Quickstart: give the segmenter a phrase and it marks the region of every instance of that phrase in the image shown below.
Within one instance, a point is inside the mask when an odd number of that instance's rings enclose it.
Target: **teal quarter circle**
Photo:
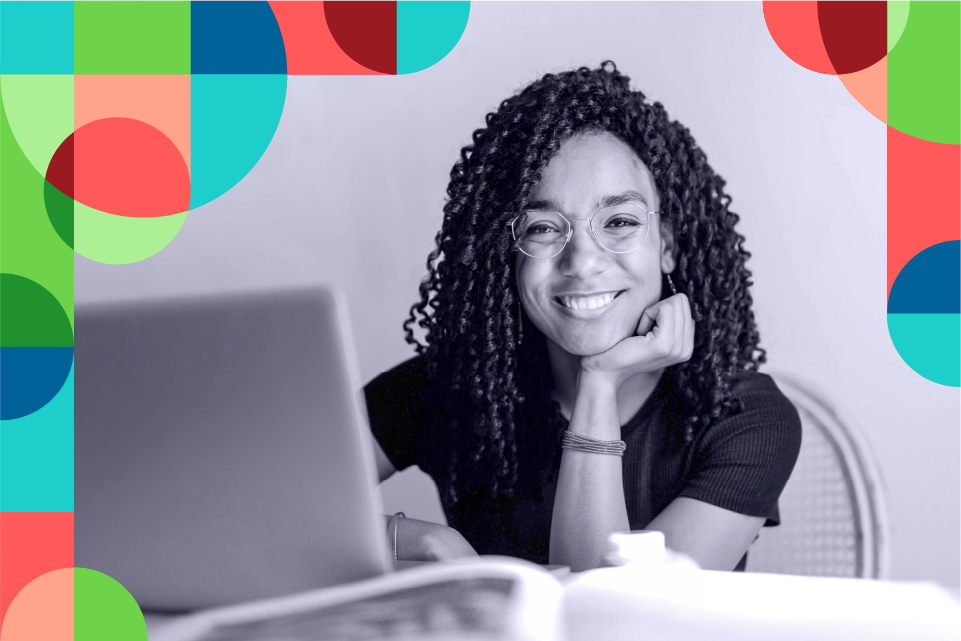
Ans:
[[[0,4],[0,74],[74,74],[74,3],[66,1],[38,1],[32,2],[3,0]]]
[[[422,0],[402,0],[397,3],[397,74],[410,74],[426,69],[443,59],[458,43],[467,25],[470,9],[470,1]]]
[[[40,409],[20,418],[0,421],[0,512],[72,512],[74,508],[74,368],[72,367],[57,395]]]
[[[190,210],[195,209],[221,196],[242,180],[257,163],[269,145],[277,128],[284,108],[288,78],[286,74],[193,74],[191,78],[191,193]]]
[[[900,38],[887,56],[887,109],[888,125],[901,132],[926,141],[956,145],[961,143],[961,27],[961,2],[912,1]]]
[[[946,386],[961,387],[961,314],[923,314],[889,313],[888,319],[889,334],[896,349],[905,363],[921,376],[933,382]]]

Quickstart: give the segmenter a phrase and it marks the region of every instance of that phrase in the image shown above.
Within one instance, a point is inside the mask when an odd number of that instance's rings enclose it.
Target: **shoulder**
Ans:
[[[364,387],[368,418],[372,434],[397,470],[402,470],[411,465],[421,465],[423,452],[420,443],[428,424],[428,414],[425,390],[427,383],[426,363],[424,357],[418,356],[401,363],[377,376]]]
[[[702,500],[742,514],[767,517],[767,525],[776,525],[780,520],[777,508],[777,500],[791,475],[800,451],[801,439],[801,421],[796,409],[770,376],[756,372],[746,371],[737,374],[732,390],[735,398],[740,402],[740,410],[718,419],[695,438],[690,482],[680,494]]]
[[[425,392],[428,382],[426,359],[422,356],[416,356],[401,363],[377,376],[365,386],[364,391],[370,421],[376,432],[384,422],[422,425],[426,422],[427,404]]]
[[[753,371],[743,371],[736,374],[732,390],[733,395],[740,405],[740,410],[735,413],[722,417],[706,429],[699,439],[699,450],[702,455],[719,448],[740,457],[763,459],[773,464],[777,462],[789,469],[793,467],[800,449],[801,435],[801,421],[796,408],[769,375]]]
[[[378,375],[365,386],[365,394],[387,394],[401,392],[417,392],[422,393],[428,382],[426,363],[426,358],[419,355],[409,359]]]

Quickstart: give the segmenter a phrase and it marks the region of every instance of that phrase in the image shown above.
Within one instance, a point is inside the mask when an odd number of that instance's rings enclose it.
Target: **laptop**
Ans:
[[[343,296],[331,288],[320,286],[306,289],[76,306],[75,318],[75,565],[103,572],[123,584],[145,611],[181,611],[275,596],[375,577],[391,570],[366,415]]]

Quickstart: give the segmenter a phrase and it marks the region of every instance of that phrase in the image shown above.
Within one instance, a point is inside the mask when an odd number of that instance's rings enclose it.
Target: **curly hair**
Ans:
[[[743,237],[734,229],[740,217],[730,210],[731,198],[724,191],[725,181],[713,171],[686,127],[670,119],[662,105],[631,89],[629,80],[609,60],[596,69],[582,68],[542,77],[503,102],[472,135],[472,143],[463,147],[450,175],[442,227],[427,261],[428,274],[419,287],[420,297],[404,324],[406,339],[427,362],[429,408],[430,462],[443,499],[451,506],[472,492],[487,492],[492,496],[539,495],[545,480],[555,475],[560,460],[560,435],[567,426],[552,395],[554,383],[547,357],[546,337],[524,318],[515,280],[513,243],[507,222],[524,209],[544,169],[565,140],[581,132],[606,131],[628,144],[651,171],[661,200],[661,220],[673,230],[677,262],[672,281],[689,299],[697,327],[693,357],[666,372],[684,418],[674,431],[674,444],[691,443],[700,431],[724,414],[740,411],[730,389],[736,372],[756,368],[765,360],[752,310],[751,283]],[[423,345],[414,337],[414,324],[426,331]]]

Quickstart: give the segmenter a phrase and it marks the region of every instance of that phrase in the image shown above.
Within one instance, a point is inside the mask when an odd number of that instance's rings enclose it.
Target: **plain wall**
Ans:
[[[473,2],[469,24],[458,46],[438,65],[409,77],[290,77],[285,110],[273,142],[248,176],[229,193],[190,214],[177,238],[156,257],[119,268],[76,259],[76,302],[276,286],[327,279],[347,292],[364,381],[413,354],[401,331],[441,220],[448,174],[461,146],[502,99],[546,72],[613,59],[640,89],[688,126],[718,172],[726,178],[753,258],[755,308],[769,361],[763,371],[792,373],[815,385],[862,428],[882,470],[893,531],[893,577],[959,584],[959,450],[959,392],[916,376],[895,352],[886,328],[886,127],[857,103],[837,79],[800,68],[779,50],[766,30],[761,3],[537,3]],[[414,468],[388,481],[383,489],[387,509],[443,522],[432,481]]]

